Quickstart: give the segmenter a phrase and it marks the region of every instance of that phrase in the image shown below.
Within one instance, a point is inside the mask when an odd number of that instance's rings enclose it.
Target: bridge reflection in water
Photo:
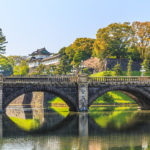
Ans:
[[[45,113],[44,109],[33,109],[19,108],[11,108],[7,109],[6,115],[0,115],[0,137],[1,135],[0,144],[0,149],[12,149],[12,147],[15,149],[49,149],[53,150],[80,149],[87,150],[100,149],[134,149],[138,150],[143,148],[148,149],[150,142],[150,111],[145,111],[131,110],[130,108],[124,107],[115,107],[110,111],[105,110],[97,112],[81,113],[68,113],[68,115],[62,115],[62,113],[52,112],[52,109]]]

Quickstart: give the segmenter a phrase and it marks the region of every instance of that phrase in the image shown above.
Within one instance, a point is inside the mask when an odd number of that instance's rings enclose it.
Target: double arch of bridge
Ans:
[[[84,75],[82,75],[78,77],[78,81],[75,77],[57,78],[55,77],[49,78],[7,78],[0,82],[0,104],[1,108],[0,109],[5,109],[11,101],[20,95],[36,91],[41,91],[51,93],[61,98],[66,102],[69,107],[71,111],[77,111],[88,110],[88,108],[97,98],[110,91],[115,91],[117,90],[126,92],[126,94],[128,94],[133,97],[137,104],[143,109],[150,109],[150,78],[145,79],[145,77],[143,78],[136,77],[132,78],[124,77],[110,78],[106,77],[92,79],[88,79],[88,76]]]
[[[77,86],[73,87],[61,88],[49,86],[45,86],[37,85],[35,86],[27,86],[20,88],[15,88],[9,95],[4,98],[4,102],[3,106],[4,110],[8,105],[11,102],[16,98],[21,95],[24,94],[36,91],[41,91],[50,93],[55,95],[63,99],[69,107],[71,111],[79,111],[78,104],[78,100],[77,96],[78,90]],[[146,92],[145,87],[141,87],[122,85],[117,85],[111,86],[113,85],[107,85],[107,86],[100,87],[102,86],[90,86],[88,89],[88,106],[89,108],[91,104],[92,106],[93,101],[97,99],[97,98],[110,91],[125,91],[127,95],[129,93],[130,93],[129,96],[133,95],[133,97],[132,97],[136,102],[142,109],[150,109],[150,96],[149,91],[147,91]],[[69,90],[70,89],[72,90]]]
[[[14,99],[23,94],[28,94],[28,93],[40,91],[41,92],[46,92],[50,94],[53,94],[63,99],[69,107],[70,110],[73,111],[78,111],[77,108],[78,108],[77,105],[76,100],[77,102],[75,95],[74,97],[74,92],[72,92],[72,91],[77,88],[76,87],[70,88],[72,87],[68,88],[69,87],[65,88],[55,87],[47,85],[41,85],[43,86],[39,85],[33,86],[29,85],[31,86],[27,86],[20,88],[14,88],[13,92],[8,90],[8,94],[6,91],[7,94],[5,94],[3,102],[3,109],[5,109]],[[7,92],[7,89],[6,90]]]

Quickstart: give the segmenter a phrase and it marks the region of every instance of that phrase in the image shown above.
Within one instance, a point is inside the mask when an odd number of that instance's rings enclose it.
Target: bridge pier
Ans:
[[[79,75],[78,84],[78,107],[79,111],[88,111],[88,75],[86,74],[81,74]]]

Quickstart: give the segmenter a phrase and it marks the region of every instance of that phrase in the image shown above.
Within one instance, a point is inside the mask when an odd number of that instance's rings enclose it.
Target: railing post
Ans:
[[[78,110],[81,111],[88,111],[88,75],[86,74],[80,74],[78,77]]]

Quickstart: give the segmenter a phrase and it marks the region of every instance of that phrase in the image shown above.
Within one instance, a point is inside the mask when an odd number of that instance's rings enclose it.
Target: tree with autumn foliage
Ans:
[[[149,56],[150,50],[150,22],[141,22],[135,21],[137,22],[133,22],[132,25],[133,34],[132,35],[132,45],[136,46],[140,54],[140,57],[143,59],[147,57],[148,54]]]
[[[78,38],[68,47],[67,47],[65,51],[67,56],[68,56],[69,60],[74,67],[77,68],[78,68],[80,63],[82,62],[80,61],[83,61],[91,57],[93,52],[93,45],[95,40],[90,38]]]
[[[96,36],[97,37],[95,42],[94,45],[94,52],[99,58],[104,59],[102,58],[112,57],[112,56],[117,58],[118,59],[127,57],[128,47],[130,43],[132,31],[130,24],[126,22],[122,24],[118,23],[115,23],[111,24],[104,28],[99,29]]]

